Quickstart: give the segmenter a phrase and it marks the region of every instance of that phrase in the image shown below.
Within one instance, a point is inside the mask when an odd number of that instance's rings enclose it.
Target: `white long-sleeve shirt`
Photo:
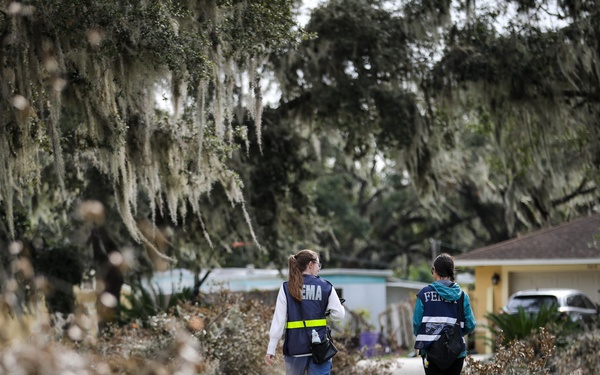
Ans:
[[[279,340],[282,338],[287,322],[287,301],[283,285],[280,288],[278,295],[274,314],[270,329],[269,335],[270,339],[267,350],[267,354],[274,355],[276,351]],[[340,320],[344,318],[345,314],[345,310],[334,287],[329,297],[327,308],[330,312],[329,317],[333,320]]]

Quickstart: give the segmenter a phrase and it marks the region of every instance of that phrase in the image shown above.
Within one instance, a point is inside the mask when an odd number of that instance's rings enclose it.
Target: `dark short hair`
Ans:
[[[453,282],[455,279],[455,274],[454,261],[452,256],[446,253],[443,253],[436,257],[433,263],[433,267],[434,267],[437,274],[441,277],[449,277]]]

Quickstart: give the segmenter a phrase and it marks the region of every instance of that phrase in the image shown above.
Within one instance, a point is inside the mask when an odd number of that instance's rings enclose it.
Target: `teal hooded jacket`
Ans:
[[[423,288],[417,295],[418,296],[424,293],[436,293],[443,299],[447,301],[458,301],[460,297],[462,290],[459,285],[449,280],[439,280],[432,283],[427,287]],[[475,329],[476,323],[471,306],[469,297],[467,293],[464,293],[464,301],[463,305],[464,317],[463,335],[471,333]],[[413,331],[416,337],[421,330],[423,317],[425,309],[424,303],[422,299],[418,297],[416,303],[413,319]],[[459,355],[459,358],[464,358],[467,354],[466,350]],[[424,349],[420,349],[419,354],[424,355],[425,351]]]

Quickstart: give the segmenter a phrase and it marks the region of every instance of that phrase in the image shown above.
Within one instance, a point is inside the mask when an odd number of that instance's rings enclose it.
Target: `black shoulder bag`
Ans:
[[[426,350],[426,359],[434,364],[442,370],[446,369],[456,360],[458,356],[464,349],[464,341],[460,324],[464,314],[464,292],[461,292],[461,295],[458,301],[458,312],[457,319],[455,324],[444,327],[438,340],[434,341]]]
[[[329,327],[326,326],[326,333],[320,343],[312,343],[312,338],[310,333],[306,330],[307,328],[303,313],[302,305],[299,303],[300,312],[303,320],[304,328],[307,333],[309,337],[309,341],[311,344],[311,350],[313,362],[317,364],[322,364],[326,362],[334,356],[338,351],[333,342],[331,336]]]

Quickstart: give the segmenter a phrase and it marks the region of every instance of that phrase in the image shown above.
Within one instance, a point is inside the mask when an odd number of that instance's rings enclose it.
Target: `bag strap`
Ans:
[[[461,291],[461,295],[458,302],[458,311],[457,320],[456,324],[458,324],[460,328],[460,325],[461,321],[464,317],[464,291]]]

